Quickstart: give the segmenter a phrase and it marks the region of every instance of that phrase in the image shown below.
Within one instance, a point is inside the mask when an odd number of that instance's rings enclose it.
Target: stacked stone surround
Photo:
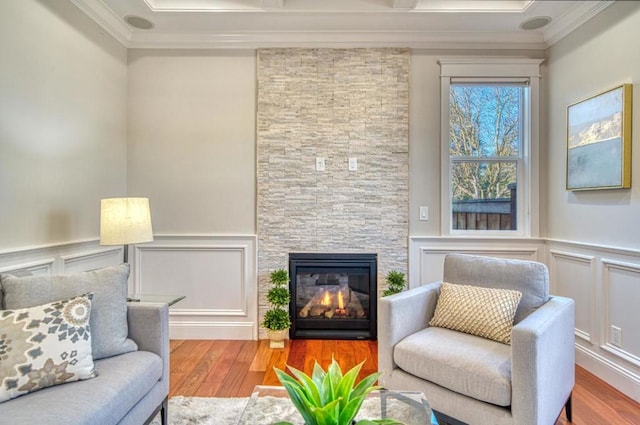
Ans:
[[[407,271],[408,239],[409,49],[288,49],[262,49],[258,51],[257,166],[258,299],[260,321],[268,307],[266,298],[271,270],[288,267],[288,253],[293,252],[378,253],[378,289],[386,287],[385,277],[389,270]],[[325,158],[325,171],[316,171],[316,157]],[[357,158],[358,171],[348,171],[349,157]],[[260,329],[260,338],[266,337],[265,329]]]

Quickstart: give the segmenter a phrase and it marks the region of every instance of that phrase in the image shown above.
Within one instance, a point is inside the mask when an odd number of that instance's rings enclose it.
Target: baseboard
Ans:
[[[257,331],[254,323],[248,322],[210,322],[206,323],[198,322],[177,322],[174,320],[170,320],[169,330],[171,339],[186,339],[195,340],[199,339],[208,340],[214,339],[229,340],[253,340]]]
[[[640,404],[640,377],[608,359],[607,358],[580,345],[576,345],[576,364],[577,364],[615,388]]]

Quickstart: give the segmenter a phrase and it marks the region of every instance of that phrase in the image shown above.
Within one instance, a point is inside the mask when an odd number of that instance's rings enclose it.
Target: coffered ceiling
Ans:
[[[267,47],[368,47],[398,46],[417,48],[468,49],[479,48],[502,49],[544,49],[557,41],[608,6],[612,1],[479,0],[70,0],[128,48],[244,48]],[[522,29],[528,24],[535,27],[535,23],[544,24],[540,29]],[[144,27],[148,20],[150,29],[139,29],[130,24]],[[548,17],[550,22],[544,25]]]

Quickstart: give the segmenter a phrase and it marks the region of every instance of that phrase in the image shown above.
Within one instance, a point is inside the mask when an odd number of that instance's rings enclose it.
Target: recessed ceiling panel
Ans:
[[[342,46],[346,47],[385,46],[424,48],[544,49],[548,47],[547,40],[550,36],[556,41],[612,3],[610,1],[474,0],[70,0],[129,47],[279,47]],[[542,28],[525,31],[520,25],[529,19],[540,16],[551,17],[551,22]],[[153,29],[141,30],[124,24],[126,16],[137,16],[149,20],[153,25]]]

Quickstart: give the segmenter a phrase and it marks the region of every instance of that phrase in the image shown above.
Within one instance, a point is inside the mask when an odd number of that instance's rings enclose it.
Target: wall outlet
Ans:
[[[611,344],[616,346],[620,348],[622,348],[622,329],[618,327],[612,325],[611,328],[610,334],[611,340]]]
[[[351,171],[357,171],[358,166],[357,163],[357,158],[355,157],[351,157],[349,158],[348,159],[348,170]]]
[[[317,157],[316,160],[316,171],[325,171],[325,158],[323,157]]]

